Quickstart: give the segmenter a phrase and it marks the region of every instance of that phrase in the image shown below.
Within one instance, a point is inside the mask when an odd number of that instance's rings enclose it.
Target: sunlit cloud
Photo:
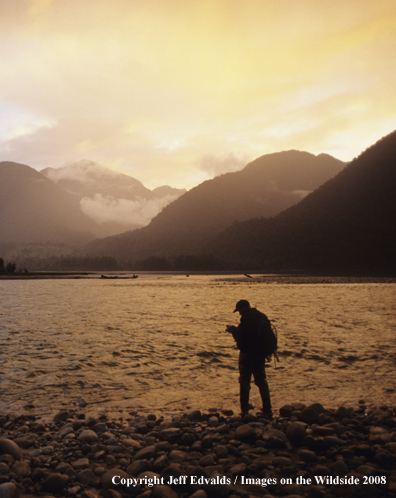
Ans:
[[[229,172],[236,171],[240,170],[246,165],[247,161],[246,157],[242,156],[239,157],[234,154],[230,153],[227,156],[218,157],[211,155],[205,155],[200,159],[199,164],[202,170],[207,172],[211,176],[217,176]]]
[[[176,187],[189,187],[216,174],[244,166],[239,159],[248,161],[266,153],[295,148],[315,153],[328,152],[343,160],[350,160],[375,141],[395,129],[396,101],[394,90],[396,86],[396,4],[387,0],[351,2],[336,0],[319,2],[308,0],[231,2],[226,0],[207,0],[183,2],[176,0],[88,0],[84,1],[16,0],[3,3],[0,21],[0,63],[4,69],[0,74],[0,120],[0,159],[22,162],[38,169],[89,159],[134,176],[150,188],[166,183]]]
[[[143,227],[167,205],[178,197],[178,195],[168,195],[163,197],[148,200],[140,198],[135,200],[123,199],[112,199],[99,194],[95,194],[94,198],[83,198],[80,202],[81,209],[83,213],[89,216],[100,224],[107,222],[115,222],[128,227],[135,225]]]

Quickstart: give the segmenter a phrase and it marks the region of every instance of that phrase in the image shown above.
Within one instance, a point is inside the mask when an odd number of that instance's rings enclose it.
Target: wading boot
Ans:
[[[267,381],[264,382],[262,386],[259,387],[260,395],[262,400],[263,406],[262,413],[263,411],[263,416],[269,420],[273,420],[273,415],[269,389]]]
[[[240,401],[241,413],[242,415],[246,415],[249,411],[250,408],[251,410],[251,405],[249,405],[249,400],[250,386],[242,385],[241,383],[240,388]]]

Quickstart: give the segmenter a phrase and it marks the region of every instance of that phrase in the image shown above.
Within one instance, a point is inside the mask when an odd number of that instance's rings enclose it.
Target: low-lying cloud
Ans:
[[[48,178],[56,183],[62,180],[72,180],[84,183],[87,183],[97,181],[99,175],[106,175],[106,177],[112,176],[116,177],[120,174],[114,172],[110,169],[102,166],[101,165],[89,160],[82,160],[76,163],[68,164],[66,166],[58,168],[49,168],[45,173]]]
[[[212,176],[216,176],[230,172],[240,171],[247,164],[247,160],[245,156],[242,157],[232,153],[228,153],[230,154],[220,157],[216,156],[207,154],[202,157],[198,163],[200,168],[207,173]]]
[[[291,193],[296,196],[300,199],[302,199],[304,198],[312,192],[311,190],[295,190]]]
[[[145,226],[169,203],[177,199],[178,195],[167,195],[163,197],[148,200],[137,197],[135,201],[122,198],[117,199],[105,197],[101,194],[97,194],[92,198],[85,197],[80,202],[80,206],[83,213],[90,217],[99,224],[110,222],[117,223],[126,227],[136,228],[136,226]]]

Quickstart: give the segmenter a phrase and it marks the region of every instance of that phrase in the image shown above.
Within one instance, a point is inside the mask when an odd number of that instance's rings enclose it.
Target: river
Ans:
[[[268,365],[267,375],[275,409],[290,402],[312,403],[321,402],[325,407],[356,406],[361,399],[369,405],[396,405],[394,377],[396,358],[396,283],[342,283],[324,279],[303,283],[293,280],[206,275],[145,274],[136,278],[103,279],[99,278],[0,280],[0,383],[0,408],[3,413],[28,410],[46,417],[63,408],[74,406],[82,397],[92,412],[123,416],[131,411],[171,413],[189,408],[207,409],[212,408],[238,410],[238,387],[237,352],[232,337],[225,330],[226,323],[237,324],[240,317],[232,313],[236,301],[243,298],[268,315],[278,329],[280,360],[275,369],[273,362]],[[258,389],[252,385],[251,396],[253,404],[260,408]]]

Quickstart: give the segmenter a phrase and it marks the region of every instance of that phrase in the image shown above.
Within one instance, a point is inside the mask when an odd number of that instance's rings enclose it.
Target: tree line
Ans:
[[[16,263],[12,262],[8,262],[6,265],[3,258],[0,258],[0,273],[14,273],[16,270]]]
[[[174,257],[156,256],[150,256],[144,259],[138,260],[125,260],[121,261],[111,256],[84,256],[76,255],[48,256],[44,257],[36,256],[26,256],[17,261],[17,263],[9,263],[4,267],[4,261],[0,258],[0,271],[10,273],[16,272],[17,266],[25,267],[30,271],[39,271],[43,272],[48,271],[60,271],[64,272],[73,271],[218,271],[227,269],[227,265],[218,258],[212,254],[207,255],[179,255]]]

